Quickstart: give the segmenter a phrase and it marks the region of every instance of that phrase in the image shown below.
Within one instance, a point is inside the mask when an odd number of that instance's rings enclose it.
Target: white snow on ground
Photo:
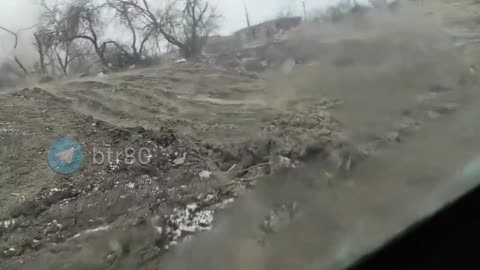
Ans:
[[[89,229],[77,234],[73,236],[70,240],[73,239],[79,238],[80,236],[87,235],[94,233],[108,231],[110,228],[110,226],[106,225],[108,226],[101,226],[93,229]]]
[[[182,209],[175,209],[172,215],[170,215],[167,224],[166,233],[172,236],[172,244],[175,244],[177,240],[181,238],[186,233],[192,233],[202,231],[207,231],[212,228],[213,218],[213,210],[205,210],[197,211],[199,205],[195,204],[189,204],[186,208]]]

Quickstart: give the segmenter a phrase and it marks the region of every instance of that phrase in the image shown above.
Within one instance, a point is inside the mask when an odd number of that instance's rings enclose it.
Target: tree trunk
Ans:
[[[26,74],[30,73],[28,71],[17,57],[18,56],[14,56],[14,60],[17,64],[22,70],[25,74]]]
[[[43,45],[39,38],[37,33],[35,33],[34,36],[36,40],[37,44],[38,53],[39,53],[40,66],[42,75],[48,73],[46,72],[45,57]]]
[[[105,58],[104,52],[105,51],[101,49],[96,42],[93,42],[94,48],[96,53],[99,58],[100,61],[104,67],[108,67],[108,64]]]
[[[62,59],[60,55],[57,51],[55,51],[56,57],[57,55],[57,60],[61,68],[64,75],[66,76],[67,74],[67,66],[65,65],[64,64]]]

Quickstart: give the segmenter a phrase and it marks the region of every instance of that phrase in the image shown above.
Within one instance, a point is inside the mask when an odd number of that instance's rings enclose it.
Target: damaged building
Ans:
[[[282,32],[287,31],[298,26],[302,23],[302,17],[284,17],[268,21],[236,31],[234,34],[235,38],[243,44],[248,43],[255,40],[268,40],[273,38],[277,34]]]

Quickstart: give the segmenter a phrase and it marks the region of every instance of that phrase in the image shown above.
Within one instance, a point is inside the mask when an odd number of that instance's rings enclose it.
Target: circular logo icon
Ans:
[[[77,142],[69,138],[60,138],[55,141],[49,145],[47,153],[48,162],[53,171],[62,174],[70,174],[75,172],[80,168],[83,156],[83,151],[81,145]]]

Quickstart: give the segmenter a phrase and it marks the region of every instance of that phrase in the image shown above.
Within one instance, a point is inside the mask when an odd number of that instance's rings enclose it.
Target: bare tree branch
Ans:
[[[0,26],[0,29],[5,31],[10,34],[14,36],[14,44],[13,48],[16,49],[18,45],[18,34],[15,32],[11,30],[4,27]]]
[[[0,29],[5,31],[10,34],[13,35],[14,39],[14,44],[13,49],[16,50],[18,46],[18,33],[21,31],[29,29],[30,28],[21,29],[16,32],[2,26],[0,26]],[[24,66],[20,60],[16,55],[14,51],[14,53],[13,58],[16,63],[22,70],[25,74],[27,74],[29,73],[25,66]]]

